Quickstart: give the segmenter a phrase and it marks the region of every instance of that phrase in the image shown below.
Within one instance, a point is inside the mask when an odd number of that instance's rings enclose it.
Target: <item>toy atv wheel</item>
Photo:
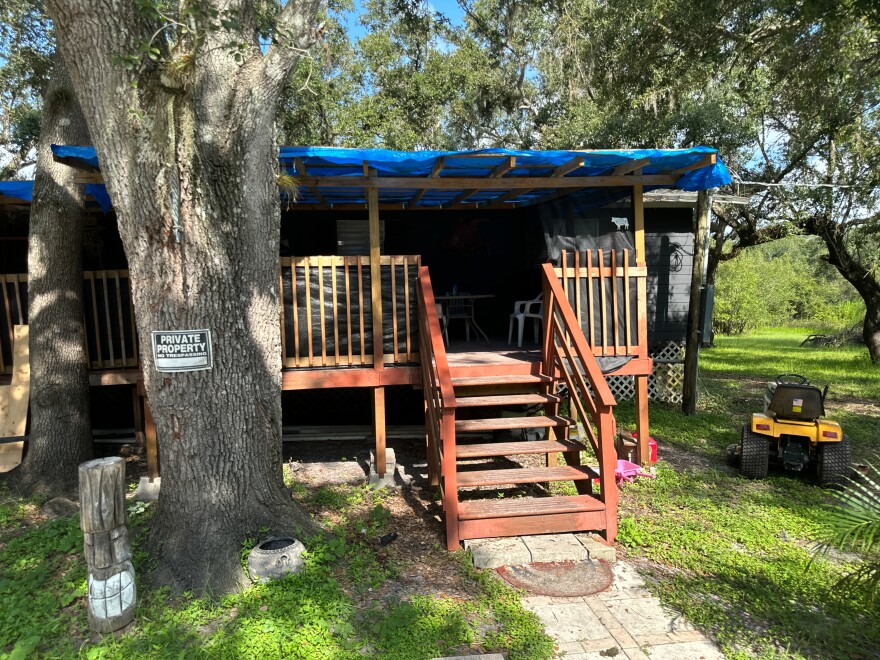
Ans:
[[[767,477],[769,458],[769,444],[766,437],[752,432],[748,426],[744,426],[742,432],[740,459],[741,471],[744,476],[751,479],[760,479]]]
[[[820,486],[843,485],[850,474],[851,450],[848,436],[844,435],[840,443],[823,443],[818,447],[817,464],[817,479]]]

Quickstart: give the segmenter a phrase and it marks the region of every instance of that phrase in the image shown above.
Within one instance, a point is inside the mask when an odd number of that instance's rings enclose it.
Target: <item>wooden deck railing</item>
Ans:
[[[428,267],[420,267],[418,273],[419,278],[418,295],[419,340],[421,356],[421,379],[425,402],[425,415],[428,469],[431,484],[440,486],[445,515],[448,538],[458,539],[458,505],[456,476],[455,397]]]
[[[83,291],[84,319],[87,342],[86,350],[90,367],[94,370],[134,367],[138,365],[138,347],[133,310],[131,302],[128,270],[84,271]],[[11,353],[13,326],[28,323],[28,277],[23,274],[0,275],[0,374],[11,374]]]
[[[0,334],[0,374],[12,374],[12,350],[15,325],[24,325],[28,324],[27,305],[27,275],[10,274],[12,275],[0,275],[0,326],[2,330]]]
[[[320,256],[316,257],[288,257],[280,259],[279,280],[282,302],[280,314],[283,365],[287,368],[365,366],[373,364],[371,278],[369,257]],[[131,368],[139,365],[138,341],[130,292],[128,270],[85,271],[83,288],[88,359],[92,370]],[[392,255],[380,257],[380,273],[382,278],[383,364],[418,364],[419,348],[416,292],[420,257],[416,255]],[[0,374],[11,374],[13,327],[27,323],[28,277],[22,274],[0,274]]]
[[[583,259],[580,252],[561,253],[561,266],[553,270],[561,281],[564,297],[575,311],[576,318],[596,356],[634,356],[644,360],[648,358],[646,294],[647,270],[645,264],[631,264],[633,253],[626,249],[606,251],[601,250],[587,251]]]
[[[543,373],[557,377],[565,383],[571,396],[570,403],[581,422],[588,440],[599,462],[600,499],[604,502],[607,512],[616,512],[618,497],[615,475],[617,457],[614,445],[615,422],[612,410],[616,403],[579,323],[556,272],[551,264],[543,264],[544,327]],[[607,538],[613,541],[617,531],[616,513],[607,517]],[[566,460],[580,464],[580,456],[576,451],[566,455]],[[578,488],[590,489],[589,482],[578,482]]]
[[[370,257],[310,256],[281,258],[279,280],[283,303],[280,310],[282,337],[283,366],[287,368],[342,366],[364,366],[374,364]],[[420,257],[416,255],[380,256],[380,269],[382,280],[383,363],[417,363],[419,358],[417,350],[415,289]]]

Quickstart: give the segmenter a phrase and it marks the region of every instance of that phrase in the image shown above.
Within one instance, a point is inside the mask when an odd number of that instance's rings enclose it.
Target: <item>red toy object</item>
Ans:
[[[618,484],[624,481],[628,482],[632,482],[636,476],[642,476],[654,479],[655,475],[642,471],[642,468],[638,465],[626,460],[618,459],[615,474]]]
[[[656,440],[652,437],[648,435],[648,440],[650,455],[650,460],[652,464],[656,463],[658,458],[658,448]],[[637,439],[637,432],[634,431],[632,434],[633,439]]]

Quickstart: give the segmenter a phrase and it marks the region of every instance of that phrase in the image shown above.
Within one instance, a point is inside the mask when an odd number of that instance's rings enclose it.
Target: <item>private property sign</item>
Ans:
[[[160,372],[169,373],[211,369],[213,364],[211,337],[210,330],[156,331],[152,332],[152,345],[154,361],[156,370]]]

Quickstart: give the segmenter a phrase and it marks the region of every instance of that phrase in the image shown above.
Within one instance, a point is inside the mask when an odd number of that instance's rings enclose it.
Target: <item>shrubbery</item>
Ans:
[[[814,237],[793,236],[745,250],[733,259],[720,264],[717,274],[713,328],[717,334],[740,334],[759,327],[788,325],[792,322],[838,330],[850,327],[864,319],[865,309],[864,303],[855,291],[823,258],[825,247]]]

